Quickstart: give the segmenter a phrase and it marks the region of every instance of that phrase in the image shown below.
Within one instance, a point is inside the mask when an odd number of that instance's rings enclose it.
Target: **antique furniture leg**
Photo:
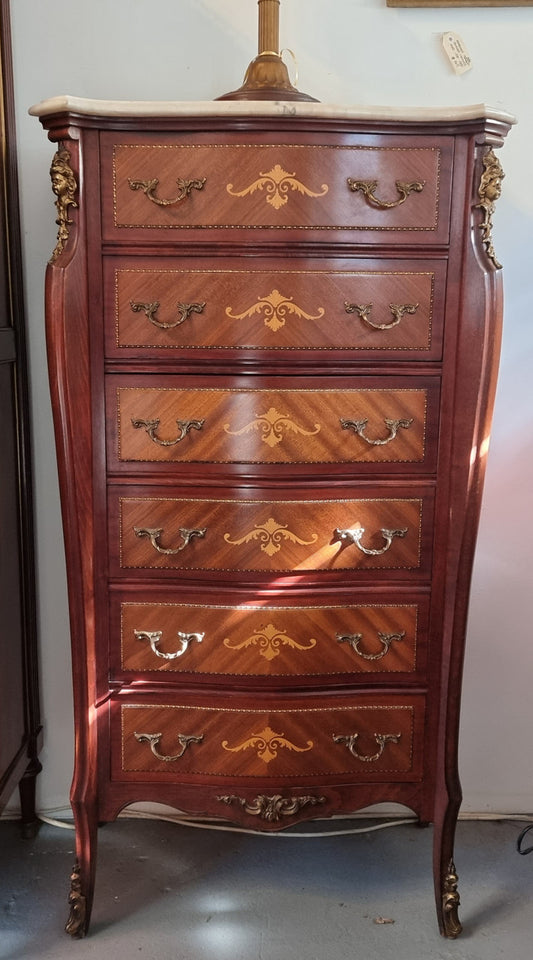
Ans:
[[[455,832],[460,801],[450,800],[444,811],[443,816],[438,818],[434,825],[434,840],[433,857],[436,906],[440,932],[445,938],[454,939],[462,932],[462,926],[458,914],[460,899],[457,889],[458,880],[453,855]]]
[[[76,803],[73,800],[72,805],[74,815],[76,834],[76,859],[71,872],[71,884],[68,900],[70,912],[65,927],[66,932],[74,938],[83,938],[87,932],[89,925],[93,900],[95,876],[97,847],[97,834],[98,826],[95,806],[82,802]]]
[[[43,767],[36,757],[30,761],[24,774],[19,783],[19,794],[21,810],[21,828],[23,836],[28,839],[34,836],[37,830],[39,820],[36,815],[35,793],[36,785],[36,777]]]

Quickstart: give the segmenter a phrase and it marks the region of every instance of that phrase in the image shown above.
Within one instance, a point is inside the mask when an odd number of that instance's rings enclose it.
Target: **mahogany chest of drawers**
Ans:
[[[66,99],[35,108],[57,147],[51,170],[60,231],[47,276],[47,332],[69,578],[77,749],[72,792],[78,859],[73,872],[68,930],[78,937],[87,930],[93,894],[97,827],[134,801],[160,801],[189,813],[270,831],[388,801],[403,804],[435,829],[434,877],[440,930],[451,938],[460,932],[453,840],[460,796],[457,762],[459,699],[467,601],[496,371],[501,313],[500,277],[490,235],[493,210],[503,174],[492,148],[501,144],[511,119],[489,111],[396,120],[379,113],[371,119],[310,105],[199,104],[197,109],[123,110]]]

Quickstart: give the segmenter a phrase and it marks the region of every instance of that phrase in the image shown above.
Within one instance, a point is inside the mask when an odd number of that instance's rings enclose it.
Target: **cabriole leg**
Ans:
[[[460,901],[458,890],[458,878],[454,861],[453,852],[455,833],[458,811],[458,805],[449,805],[443,818],[435,822],[434,831],[434,876],[436,905],[440,931],[443,936],[450,939],[455,939],[462,931],[462,926],[459,919],[458,912]]]
[[[90,813],[84,808],[77,808],[73,805],[76,834],[76,848],[77,858],[71,873],[71,883],[68,901],[70,910],[65,929],[73,938],[83,938],[88,930],[93,900],[96,864],[97,842],[97,825],[96,812]]]

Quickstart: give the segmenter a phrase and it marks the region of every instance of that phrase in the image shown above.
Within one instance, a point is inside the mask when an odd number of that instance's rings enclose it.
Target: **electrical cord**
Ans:
[[[222,832],[238,833],[256,836],[272,836],[288,838],[321,838],[353,835],[372,832],[391,827],[417,822],[417,818],[410,818],[396,819],[365,827],[342,830],[334,830],[307,832],[285,832],[266,833],[224,824],[167,815],[155,815],[138,811],[131,811],[119,815],[118,819],[142,819],[155,820],[200,829],[207,829]],[[38,819],[52,826],[74,830],[74,822],[57,820],[39,813]]]
[[[361,834],[410,823],[417,823],[417,818],[407,818],[388,821],[370,826],[345,830],[333,830],[309,832],[289,832],[285,831],[279,832],[270,832],[256,831],[224,824],[215,824],[210,822],[190,820],[168,816],[157,816],[156,819],[202,829],[208,829],[223,832],[238,833],[256,836],[266,836],[290,839],[295,838],[321,838]],[[153,819],[151,815],[140,812],[133,812],[133,819]]]
[[[178,825],[200,829],[265,837],[315,839],[331,837],[348,836],[369,833],[398,826],[419,823],[418,819],[413,817],[388,819],[376,824],[342,830],[329,829],[324,831],[303,832],[290,830],[270,832],[259,831],[238,827],[228,823],[216,823],[193,817],[167,815],[150,813],[144,811],[128,810],[119,814],[117,819],[134,819],[153,820],[172,823]],[[523,856],[533,851],[533,845],[522,850],[522,841],[526,834],[533,829],[533,816],[521,814],[504,814],[464,813],[459,816],[459,821],[513,821],[526,822],[527,826],[520,833],[516,843],[516,849]],[[44,813],[37,813],[37,819],[51,826],[74,831],[75,827],[73,820],[59,819]],[[353,820],[355,816],[347,814],[332,818],[329,822],[343,820]],[[18,815],[4,815],[0,820],[18,820]]]
[[[199,829],[207,829],[215,831],[245,834],[255,836],[265,836],[283,838],[298,838],[313,839],[363,834],[402,825],[418,823],[417,817],[397,818],[368,826],[343,830],[332,830],[307,832],[293,831],[262,832],[238,827],[224,823],[215,823],[198,818],[156,814],[131,810],[120,813],[118,819],[141,819],[156,820]],[[458,820],[495,821],[525,821],[529,824],[521,831],[517,841],[517,850],[522,855],[532,852],[533,846],[521,850],[522,839],[533,827],[533,817],[520,814],[473,814],[463,813]],[[44,814],[38,814],[38,819],[47,824],[64,829],[75,830],[73,821],[56,819]],[[347,815],[333,818],[336,821],[354,818]]]
[[[520,855],[526,855],[533,852],[533,845],[526,848],[522,850],[522,843],[525,836],[529,831],[533,829],[533,823],[531,823],[522,830],[517,839],[516,846],[517,850]]]

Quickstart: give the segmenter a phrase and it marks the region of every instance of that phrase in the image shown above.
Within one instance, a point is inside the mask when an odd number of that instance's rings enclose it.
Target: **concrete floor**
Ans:
[[[464,933],[457,941],[442,940],[436,928],[431,877],[431,830],[409,825],[351,837],[301,839],[221,833],[162,822],[121,819],[100,829],[95,903],[90,935],[76,942],[63,932],[73,848],[73,832],[43,824],[34,840],[21,839],[17,823],[0,822],[0,957],[10,960],[69,960],[80,957],[113,960],[330,960],[529,960],[533,955],[533,855],[520,856],[514,847],[522,825],[512,822],[460,822],[455,846]],[[395,922],[377,923],[379,917]]]

